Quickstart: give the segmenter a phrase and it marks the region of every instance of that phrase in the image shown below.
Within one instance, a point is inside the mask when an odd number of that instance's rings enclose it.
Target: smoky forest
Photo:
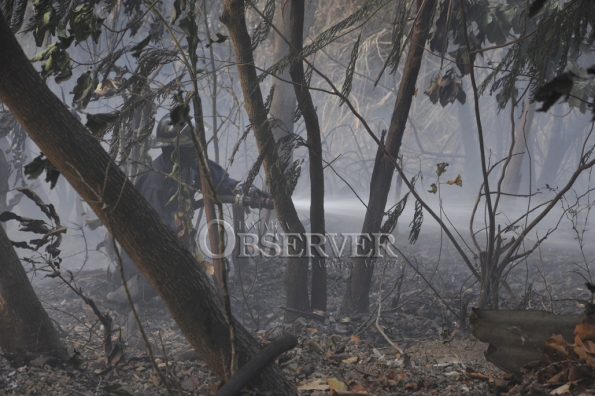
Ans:
[[[585,0],[0,0],[0,395],[338,396],[375,395],[595,395],[595,221],[590,213],[595,204],[595,1]]]

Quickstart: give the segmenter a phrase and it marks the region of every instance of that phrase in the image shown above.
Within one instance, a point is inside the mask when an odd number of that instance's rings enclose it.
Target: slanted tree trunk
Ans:
[[[322,143],[319,122],[308,87],[304,78],[303,61],[293,62],[290,68],[290,73],[295,89],[295,95],[302,110],[302,114],[306,127],[309,153],[311,192],[310,216],[311,222],[311,233],[325,235],[324,197],[325,193],[322,153]],[[316,248],[312,248],[310,252],[312,256],[311,297],[311,304],[313,309],[326,311],[327,293],[327,278],[325,262],[325,256],[319,253]],[[291,0],[291,53],[300,52],[303,46],[304,6],[304,0]],[[320,250],[324,253],[324,244]],[[315,239],[312,243],[319,243]]]
[[[305,231],[290,196],[290,192],[286,189],[287,183],[276,148],[271,126],[266,116],[265,108],[261,90],[256,84],[257,78],[250,38],[246,25],[243,0],[226,0],[221,19],[228,29],[235,53],[239,77],[243,93],[245,108],[254,131],[259,152],[264,154],[263,164],[277,216],[285,233],[295,233],[300,234],[300,238],[293,236],[289,237],[288,249],[290,256],[302,256],[288,258],[284,281],[287,308],[305,311],[310,309],[307,284],[308,270],[308,260],[303,253],[305,246],[303,235]],[[294,319],[293,315],[286,314],[286,320]]]
[[[11,358],[21,359],[28,354],[42,354],[54,356],[61,359],[67,358],[67,351],[60,339],[47,313],[43,308],[32,287],[24,269],[3,227],[0,228],[0,349]]]
[[[416,88],[417,79],[429,30],[432,25],[433,13],[437,0],[418,0],[418,17],[413,28],[409,53],[403,71],[398,93],[385,143],[386,148],[393,158],[397,158],[398,156],[409,112]],[[377,154],[370,184],[369,202],[361,234],[368,235],[379,232],[381,225],[394,170],[394,166],[379,147]],[[347,314],[354,312],[367,312],[369,307],[369,294],[374,267],[370,258],[357,257],[351,272],[341,308],[342,313]],[[358,252],[362,255],[368,254],[373,246],[369,240],[363,238],[363,248]]]
[[[47,157],[92,208],[164,301],[170,313],[189,342],[218,378],[223,380],[230,363],[231,348],[229,338],[229,329],[220,300],[213,288],[202,266],[198,265],[191,253],[182,246],[175,235],[128,180],[100,144],[43,82],[21,49],[4,18],[0,18],[0,98],[10,109],[30,136]],[[261,389],[280,392],[285,395],[298,395],[276,365],[270,365],[253,380]],[[236,321],[236,339],[240,367],[259,350],[259,345],[244,327]]]
[[[11,171],[11,165],[7,162],[1,143],[0,146],[0,213],[1,213],[7,210],[7,194],[9,190],[9,178]]]

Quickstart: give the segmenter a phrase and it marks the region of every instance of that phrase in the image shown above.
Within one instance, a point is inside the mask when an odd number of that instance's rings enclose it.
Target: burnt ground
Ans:
[[[503,372],[484,359],[483,351],[488,347],[474,338],[465,322],[469,312],[460,313],[468,302],[469,310],[477,300],[477,285],[472,284],[468,270],[451,247],[445,245],[440,251],[440,236],[422,236],[417,244],[403,247],[418,272],[401,260],[375,271],[370,314],[346,317],[337,313],[349,272],[347,263],[330,265],[328,271],[328,318],[324,321],[301,317],[290,325],[283,322],[284,293],[282,288],[283,266],[278,260],[262,260],[246,269],[240,278],[235,274],[230,277],[234,312],[264,345],[287,331],[298,336],[298,347],[281,356],[277,362],[291,381],[306,395],[326,395],[343,387],[371,395],[420,394],[458,395],[462,394],[481,395],[493,393],[494,382]],[[162,395],[165,391],[144,350],[129,346],[112,357],[108,365],[104,348],[102,328],[94,314],[78,296],[57,280],[36,285],[37,293],[56,324],[71,353],[77,352],[78,364],[56,366],[43,359],[34,360],[29,366],[11,367],[5,359],[0,358],[0,395],[90,395],[115,394]],[[582,309],[574,299],[587,299],[589,295],[579,274],[581,255],[576,247],[545,246],[527,261],[519,264],[507,277],[515,298],[505,291],[500,292],[501,307],[553,310],[557,313],[577,313]],[[146,329],[150,331],[152,341],[158,348],[156,361],[160,369],[178,381],[178,394],[211,395],[217,390],[218,382],[205,365],[193,352],[160,302],[156,301],[142,312]],[[82,271],[75,278],[76,284],[114,319],[115,326],[122,329],[122,337],[126,339],[127,312],[118,312],[105,306],[105,295],[113,288],[102,270]],[[373,309],[378,305],[379,295],[384,300],[380,317]],[[402,355],[388,343],[386,338],[403,350]]]

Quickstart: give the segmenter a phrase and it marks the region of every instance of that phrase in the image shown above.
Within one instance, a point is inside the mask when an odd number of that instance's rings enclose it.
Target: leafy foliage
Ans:
[[[352,49],[350,60],[349,64],[347,68],[345,78],[341,92],[344,97],[348,97],[350,92],[351,92],[353,76],[355,70],[356,60],[357,62],[359,48],[361,37],[361,33],[360,33]],[[345,102],[341,99],[339,106],[340,106]]]
[[[393,232],[397,224],[399,218],[403,212],[406,206],[407,200],[410,193],[408,192],[395,206],[393,210],[388,212],[388,216],[387,219],[380,229],[380,233],[384,233],[389,234]]]
[[[414,218],[410,224],[410,229],[411,227],[409,238],[409,242],[414,245],[419,236],[419,235],[423,221],[423,209],[422,204],[418,201],[416,201],[415,206]]]
[[[92,37],[93,41],[97,44],[101,31],[101,25],[103,24],[104,18],[100,18],[93,6],[88,4],[76,7],[70,14],[70,27],[69,32],[75,39],[77,44],[87,40],[87,38]]]
[[[277,75],[294,62],[301,61],[337,39],[342,32],[368,17],[374,12],[390,3],[390,0],[366,0],[359,9],[347,17],[326,30],[313,40],[312,43],[306,46],[300,51],[285,57],[270,67],[263,73],[259,77],[259,82],[261,82],[269,75]]]
[[[37,179],[45,169],[46,175],[45,181],[50,183],[50,188],[53,189],[57,182],[60,173],[50,162],[44,155],[42,152],[40,155],[35,158],[32,162],[24,166],[25,175],[29,176],[29,179]]]
[[[31,62],[46,61],[42,66],[41,76],[45,79],[50,76],[55,75],[55,81],[58,83],[68,80],[72,75],[71,59],[69,53],[65,50],[72,44],[74,37],[71,36],[66,38],[60,37],[58,42],[51,45],[45,50],[35,55],[31,58]]]
[[[263,14],[265,18],[257,25],[253,33],[252,38],[252,50],[255,50],[261,42],[262,42],[268,37],[271,27],[271,23],[273,19],[275,11],[275,0],[267,0],[264,9]]]
[[[489,84],[493,82],[490,92],[500,90],[498,101],[499,107],[503,108],[515,90],[515,81],[519,75],[531,75],[534,86],[564,72],[566,65],[578,55],[578,51],[592,44],[595,40],[595,35],[591,34],[595,21],[595,15],[591,1],[581,0],[576,0],[561,7],[557,1],[547,1],[533,19],[528,20],[526,31],[533,33],[528,41],[518,41],[513,44],[504,58],[480,86],[480,92],[484,91]],[[502,77],[497,78],[498,74],[507,71]]]
[[[437,73],[432,79],[428,87],[424,92],[430,99],[433,104],[436,104],[439,100],[442,107],[454,102],[454,100],[458,100],[461,104],[465,104],[466,100],[466,94],[464,91],[461,77],[457,75],[454,68],[450,68],[445,74],[443,78],[441,73]]]
[[[117,111],[113,113],[107,113],[87,114],[87,121],[85,125],[94,135],[98,136],[102,136],[109,125],[114,123],[118,120],[120,116],[120,112]]]
[[[390,69],[390,74],[394,74],[398,67],[402,51],[404,30],[406,25],[408,13],[406,6],[408,2],[401,1],[398,5],[395,21],[395,25],[393,29],[392,42],[392,48],[387,60],[387,65]]]
[[[39,239],[31,239],[28,243],[24,241],[18,242],[12,242],[13,246],[36,251],[47,244],[45,250],[48,255],[50,263],[58,269],[63,259],[59,258],[60,251],[59,247],[62,240],[62,234],[66,233],[67,228],[61,225],[60,220],[52,204],[45,204],[35,192],[25,187],[20,187],[15,189],[33,201],[53,224],[51,225],[42,220],[22,217],[10,211],[6,211],[0,214],[0,222],[15,220],[19,222],[21,226],[18,231],[29,232],[44,235]],[[33,262],[30,258],[28,261]]]

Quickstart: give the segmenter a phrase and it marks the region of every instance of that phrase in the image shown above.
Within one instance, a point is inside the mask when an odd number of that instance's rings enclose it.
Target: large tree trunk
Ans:
[[[100,144],[43,82],[23,52],[3,17],[0,18],[0,99],[10,108],[29,135],[52,163],[91,207],[135,263],[164,301],[170,313],[187,339],[219,379],[223,380],[230,361],[229,329],[219,298],[214,291],[202,266],[198,265],[191,253],[184,248],[173,233],[127,179]],[[254,380],[263,389],[296,395],[296,391],[283,375],[277,366],[271,364]],[[259,350],[258,344],[245,328],[236,322],[238,351],[240,367]]]
[[[311,202],[310,207],[311,233],[325,236],[325,225],[324,202],[325,191],[322,155],[322,143],[319,122],[312,99],[304,78],[304,70],[302,60],[291,64],[290,73],[295,89],[295,95],[302,109],[302,113],[306,127],[310,166],[309,167],[311,187]],[[311,308],[326,311],[327,293],[327,278],[325,260],[325,256],[320,254],[315,247],[310,252],[312,256]],[[292,0],[291,7],[291,52],[299,52],[303,48],[304,0]],[[320,250],[324,253],[324,244]]]
[[[67,351],[63,345],[47,313],[43,308],[28,279],[26,273],[3,228],[0,225],[0,349],[12,358],[19,359],[30,353],[50,355],[62,359],[67,358]]]
[[[393,158],[397,159],[409,112],[416,88],[417,79],[429,30],[432,25],[432,18],[436,0],[418,1],[419,16],[413,29],[409,53],[405,65],[385,144],[387,150]],[[370,185],[369,203],[361,233],[367,235],[379,233],[394,170],[394,166],[390,160],[383,155],[383,151],[379,148],[377,154]],[[367,312],[369,307],[369,294],[374,267],[369,258],[357,257],[346,290],[341,309],[342,313],[347,314],[355,311],[360,312]],[[363,237],[363,247],[359,254],[367,254],[372,247],[372,243]]]
[[[6,211],[7,207],[7,194],[9,190],[9,178],[11,171],[11,165],[7,162],[1,142],[0,145],[0,213]]]
[[[303,237],[305,230],[300,220],[290,195],[286,188],[287,184],[277,151],[270,124],[267,118],[261,90],[256,84],[257,78],[250,38],[246,25],[243,0],[226,0],[221,20],[227,27],[230,34],[236,57],[237,66],[244,98],[244,105],[254,132],[259,152],[264,154],[263,164],[278,218],[285,233],[297,233]],[[288,245],[289,255],[303,257],[288,257],[284,283],[286,295],[286,306],[290,308],[305,311],[310,309],[307,286],[308,266],[308,258],[303,254],[297,254],[304,251],[305,245],[303,239],[292,236]],[[293,319],[292,315],[286,314],[286,319]]]

